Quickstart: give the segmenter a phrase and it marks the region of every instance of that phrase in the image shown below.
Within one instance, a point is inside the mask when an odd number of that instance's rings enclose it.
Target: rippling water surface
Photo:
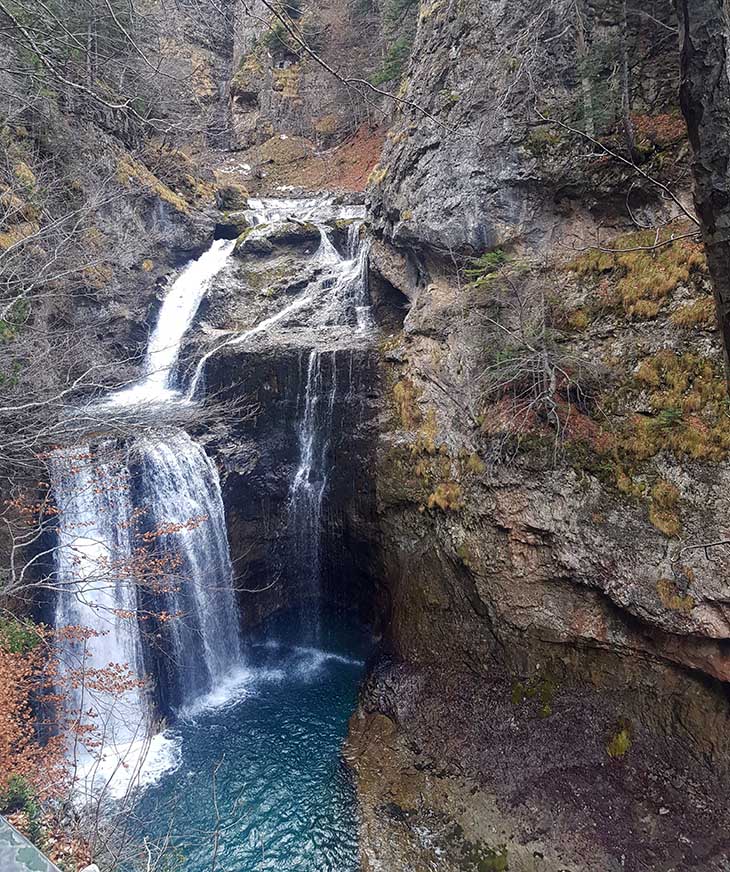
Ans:
[[[283,631],[271,640],[248,649],[245,668],[231,675],[230,680],[193,709],[175,726],[183,745],[180,766],[142,796],[139,811],[152,835],[163,835],[172,819],[173,838],[184,872],[208,872],[212,867],[214,831],[219,830],[217,868],[223,872],[290,872],[354,872],[357,868],[357,832],[354,787],[341,759],[341,749],[363,669],[364,644],[354,633],[324,640],[322,650],[283,641],[287,634]]]

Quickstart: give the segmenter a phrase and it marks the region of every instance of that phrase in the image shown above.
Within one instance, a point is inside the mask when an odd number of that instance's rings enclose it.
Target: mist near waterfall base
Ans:
[[[180,766],[142,794],[137,811],[151,838],[164,836],[171,826],[174,855],[185,872],[211,870],[213,833],[219,830],[218,868],[239,872],[354,872],[359,868],[355,790],[340,754],[356,698],[368,644],[360,632],[335,614],[325,621],[322,650],[291,642],[297,634],[298,616],[282,619],[247,650],[246,665],[226,693],[212,694],[176,725],[182,746]],[[215,797],[220,815],[217,822],[213,791],[215,777]]]

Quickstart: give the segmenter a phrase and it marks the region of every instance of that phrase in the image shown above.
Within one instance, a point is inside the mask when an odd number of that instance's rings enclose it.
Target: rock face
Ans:
[[[307,53],[290,33],[284,21],[288,21],[324,63],[333,66],[342,78],[354,75],[366,79],[376,67],[382,38],[382,23],[375,4],[330,0],[289,4],[283,7],[283,19],[275,17],[263,3],[256,1],[237,8],[234,26],[235,40],[230,96],[231,131],[234,147],[242,149],[261,144],[276,134],[302,137],[324,148],[334,145],[366,119],[367,111],[362,102],[348,98],[348,88]]]
[[[695,240],[651,252],[665,231],[636,232],[622,205],[632,174],[575,132],[566,107],[587,99],[575,71],[580,44],[561,4],[423,3],[406,98],[437,119],[410,107],[397,116],[369,195],[376,234],[371,260],[373,295],[402,301],[406,320],[381,346],[386,400],[377,452],[378,554],[373,571],[383,577],[390,617],[385,648],[395,659],[375,671],[352,724],[348,754],[359,778],[364,863],[367,869],[720,869],[729,861],[723,844],[698,822],[685,793],[688,777],[702,808],[714,808],[723,790],[713,773],[728,771],[727,550],[702,544],[727,539],[730,434],[724,413],[725,389],[704,259]],[[687,165],[683,137],[652,132],[641,142],[647,174]],[[664,207],[642,177],[636,205],[648,223],[659,223]],[[589,250],[601,223],[623,232],[605,251]],[[677,69],[668,53],[645,56],[648,71]],[[593,3],[590,23],[595,39],[614,38]],[[650,37],[640,28],[626,37],[634,48]]]

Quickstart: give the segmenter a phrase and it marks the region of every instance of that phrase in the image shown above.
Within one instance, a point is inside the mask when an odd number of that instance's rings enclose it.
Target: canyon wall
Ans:
[[[701,545],[726,540],[728,441],[724,376],[704,258],[681,206],[689,201],[686,140],[677,108],[676,42],[653,31],[676,26],[664,7],[651,7],[663,25],[635,19],[624,33],[610,4],[586,4],[582,23],[573,4],[421,3],[417,37],[403,95],[368,195],[376,242],[371,261],[373,287],[406,299],[404,329],[383,337],[381,348],[387,405],[382,409],[377,472],[379,563],[391,608],[385,658],[372,676],[351,725],[349,756],[358,775],[363,813],[363,854],[366,869],[558,869],[721,868],[727,852],[712,830],[723,825],[721,774],[728,762],[726,549]],[[640,75],[631,112],[638,172],[615,156],[625,149],[619,94],[611,123],[597,115],[612,104],[600,85],[598,48],[625,42]],[[588,72],[579,30],[591,26],[594,69]],[[706,814],[687,795],[692,782]],[[681,241],[653,249],[674,234]]]

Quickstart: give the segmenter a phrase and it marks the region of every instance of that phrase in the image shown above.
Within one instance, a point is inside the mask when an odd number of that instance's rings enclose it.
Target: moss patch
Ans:
[[[697,328],[710,330],[716,327],[716,313],[714,299],[708,295],[680,308],[670,316],[670,321],[676,326],[690,330]]]
[[[662,480],[651,489],[651,499],[649,509],[649,520],[654,526],[667,536],[673,538],[678,537],[681,532],[681,522],[679,514],[679,505],[680,497],[678,489],[672,483]]]
[[[118,181],[126,187],[130,187],[135,183],[142,187],[147,193],[157,197],[179,212],[187,213],[190,208],[186,200],[165,184],[140,162],[125,154],[119,157],[116,175]]]
[[[439,509],[445,512],[449,511],[454,512],[460,511],[463,507],[463,496],[461,488],[456,482],[451,481],[445,483],[439,484],[434,492],[428,498],[427,503],[428,509]]]
[[[679,612],[686,615],[690,614],[696,604],[694,598],[688,594],[683,595],[679,591],[675,583],[668,579],[664,578],[660,578],[656,584],[657,593],[663,605],[668,609]]]
[[[604,295],[602,302],[604,308],[620,307],[628,318],[638,320],[655,318],[672,292],[681,284],[687,283],[693,273],[707,271],[706,262],[702,245],[692,238],[681,239],[658,248],[652,248],[658,243],[665,242],[688,229],[684,225],[656,231],[650,230],[619,236],[608,245],[612,251],[593,249],[571,262],[568,268],[582,276],[598,276],[611,274],[615,282],[614,293]]]
[[[420,395],[420,391],[415,386],[411,380],[407,378],[403,378],[394,385],[393,392],[393,397],[402,427],[407,430],[413,430],[421,423],[423,419],[421,411],[417,401]]]
[[[632,742],[631,737],[631,727],[629,721],[622,721],[619,725],[616,731],[610,738],[606,746],[606,751],[609,757],[613,759],[622,759],[627,754],[631,747]]]

